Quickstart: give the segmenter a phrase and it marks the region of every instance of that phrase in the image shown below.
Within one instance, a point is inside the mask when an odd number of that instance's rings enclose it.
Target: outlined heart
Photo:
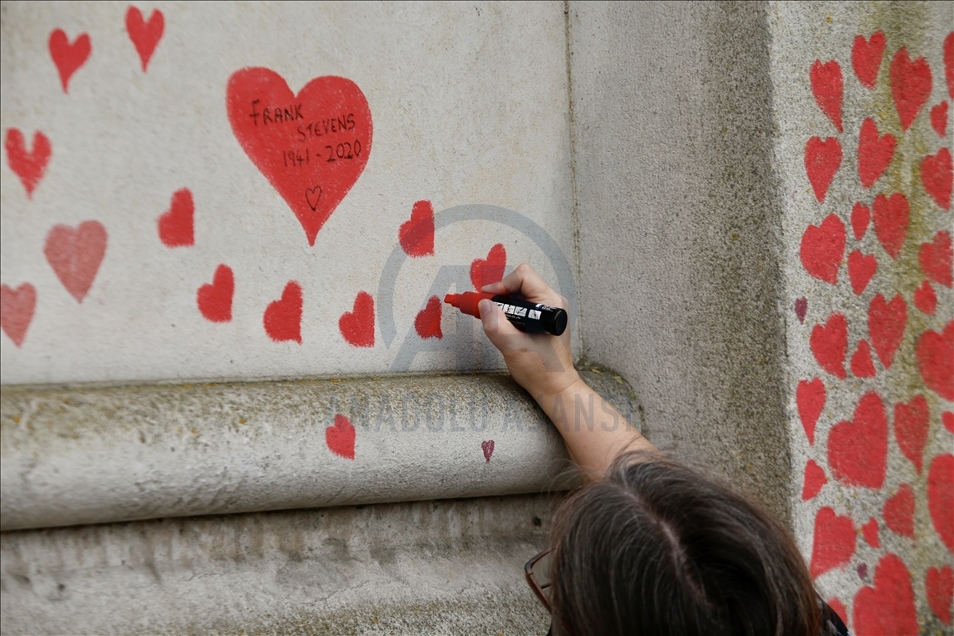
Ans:
[[[866,340],[862,339],[859,342],[855,352],[852,356],[850,366],[853,376],[860,378],[868,378],[875,377],[876,373],[869,346]]]
[[[954,266],[954,250],[950,233],[944,231],[940,231],[935,234],[932,242],[921,244],[919,252],[919,263],[927,279],[949,288],[952,288],[952,266]]]
[[[886,40],[884,32],[876,31],[867,41],[861,34],[855,37],[852,49],[852,65],[856,76],[861,84],[868,89],[874,88],[882,61]]]
[[[417,315],[415,319],[415,329],[419,337],[423,339],[432,338],[442,339],[441,321],[442,313],[442,304],[437,296],[431,296],[428,300],[425,306]]]
[[[843,77],[840,65],[834,59],[824,63],[816,59],[810,70],[810,82],[813,95],[817,104],[822,112],[826,114],[835,126],[839,133],[843,131],[842,123]]]
[[[355,451],[356,431],[350,420],[342,414],[336,414],[334,424],[325,428],[325,434],[326,444],[331,452],[343,458],[350,460],[355,460]]]
[[[873,276],[877,270],[877,261],[874,255],[864,255],[858,250],[853,250],[848,257],[848,271],[853,293],[858,296],[864,291]]]
[[[951,605],[954,600],[954,570],[948,565],[940,568],[932,567],[927,570],[925,580],[926,595],[930,606],[935,615],[946,625],[950,625],[952,621]]]
[[[823,470],[813,459],[809,459],[806,465],[803,479],[802,500],[807,501],[815,497],[827,482],[827,478]]]
[[[856,550],[856,533],[854,524],[850,516],[838,516],[831,507],[826,506],[819,509],[815,516],[813,544],[810,565],[810,571],[813,579],[835,568],[845,565],[850,561]]]
[[[938,333],[932,330],[926,330],[918,339],[916,346],[916,355],[920,372],[926,386],[948,401],[954,401],[954,320],[947,323],[942,333]]]
[[[33,285],[29,283],[23,283],[14,289],[5,284],[0,285],[0,326],[17,347],[21,347],[34,314],[36,303],[36,291]]]
[[[247,155],[294,212],[305,232],[309,245],[314,245],[318,232],[354,185],[366,166],[371,151],[372,133],[371,112],[364,94],[354,82],[343,77],[327,76],[312,79],[295,95],[281,76],[268,68],[242,68],[230,77],[227,90],[228,115],[234,135]]]
[[[215,271],[212,283],[203,284],[197,291],[197,306],[203,317],[212,322],[220,323],[232,321],[232,305],[234,293],[234,275],[232,269],[224,264],[220,264]]]
[[[799,252],[801,262],[807,273],[817,279],[833,284],[837,283],[838,272],[846,244],[846,228],[840,218],[834,214],[829,214],[819,226],[809,225],[803,233]]]
[[[343,313],[339,319],[339,330],[345,340],[352,346],[369,348],[374,346],[375,340],[375,326],[374,303],[373,297],[365,291],[360,291],[355,298],[352,311]]]
[[[494,440],[482,441],[481,445],[482,451],[486,461],[488,464],[494,451],[495,445]]]
[[[82,302],[92,285],[105,254],[108,238],[106,230],[100,222],[93,220],[83,221],[76,229],[61,223],[53,227],[47,235],[44,248],[44,253],[48,262],[65,288],[78,302]]]
[[[49,139],[40,131],[34,131],[32,151],[27,151],[23,134],[18,128],[9,128],[5,137],[5,145],[8,163],[11,169],[18,177],[26,190],[28,198],[32,199],[32,195],[43,176],[51,157],[52,151]]]
[[[921,178],[924,189],[936,203],[940,207],[946,210],[950,210],[950,206],[952,191],[952,179],[954,179],[954,171],[952,171],[952,158],[950,152],[946,147],[942,147],[935,155],[929,155],[924,157],[921,162]]]
[[[869,117],[863,121],[859,134],[858,157],[858,174],[863,188],[870,188],[883,174],[891,162],[896,148],[896,139],[890,133],[879,137],[879,131],[873,118]]]
[[[807,311],[808,305],[807,298],[803,297],[798,297],[794,302],[794,310],[797,317],[800,323],[804,323],[804,321]]]
[[[907,322],[907,306],[901,294],[896,295],[889,303],[884,296],[879,293],[870,301],[868,313],[868,326],[871,343],[886,370],[890,368],[897,350],[901,343]]]
[[[872,518],[861,527],[863,538],[869,545],[876,548],[880,548],[879,529],[878,521],[874,518]]]
[[[904,563],[897,555],[889,553],[882,557],[875,569],[874,585],[862,587],[856,595],[853,604],[853,632],[860,635],[919,634],[915,603],[915,598],[910,575]]]
[[[840,166],[842,159],[842,148],[838,139],[833,137],[823,140],[818,137],[811,137],[806,144],[804,159],[805,167],[808,178],[817,200],[820,202],[824,202],[828,188]]]
[[[796,401],[798,413],[810,446],[814,444],[814,432],[818,419],[823,411],[827,397],[825,385],[819,377],[810,381],[806,380],[799,381],[796,391]]]
[[[942,454],[935,457],[931,462],[928,472],[927,494],[929,511],[933,526],[948,550],[954,553],[954,507],[951,503],[954,499],[954,454]]]
[[[294,341],[301,345],[302,341],[300,327],[303,305],[302,289],[298,281],[289,281],[285,286],[280,299],[269,303],[263,315],[263,325],[268,336],[275,342]]]
[[[899,447],[905,457],[911,461],[919,475],[922,473],[923,453],[929,431],[929,409],[926,399],[921,395],[916,395],[906,404],[902,402],[897,403],[894,408],[894,422],[895,436]]]
[[[483,286],[500,281],[503,277],[506,265],[506,251],[502,243],[497,243],[490,248],[486,259],[475,259],[472,263],[470,269],[470,277],[475,289],[479,291]]]
[[[164,32],[164,16],[160,10],[154,9],[150,16],[148,22],[144,22],[143,15],[137,7],[130,6],[126,12],[125,21],[127,32],[140,58],[142,70],[145,74],[149,62]]]
[[[873,202],[873,221],[875,233],[881,244],[892,259],[897,259],[904,244],[910,217],[910,209],[906,197],[900,193],[895,193],[888,197],[883,194],[877,195]]]
[[[169,209],[158,218],[158,233],[161,241],[166,247],[194,246],[194,203],[191,191],[187,187],[173,193]]]
[[[888,498],[883,507],[882,515],[886,526],[898,535],[914,539],[914,522],[915,500],[912,488],[907,484],[901,484],[896,494]]]
[[[942,102],[932,107],[930,111],[930,118],[932,127],[939,137],[943,139],[946,135],[946,131],[948,119],[948,102],[943,100]]]
[[[412,257],[421,257],[434,255],[434,212],[431,202],[426,200],[414,202],[410,219],[401,225],[399,229],[399,241],[406,254]]]
[[[890,67],[890,79],[892,94],[901,125],[903,130],[907,131],[930,96],[932,85],[931,71],[927,62],[923,57],[911,60],[906,47],[901,47],[893,57]]]
[[[849,486],[859,486],[877,489],[882,487],[885,476],[887,458],[888,426],[884,407],[880,396],[874,392],[868,392],[862,396],[854,412],[854,419],[850,421],[841,421],[830,429],[827,446],[828,450],[829,467],[835,479]]]
[[[73,43],[69,43],[66,33],[61,29],[56,29],[50,33],[48,44],[49,52],[58,72],[61,82],[63,92],[68,94],[68,84],[71,77],[87,60],[91,52],[91,40],[87,33],[82,33],[75,39]]]
[[[859,202],[854,204],[852,211],[850,220],[855,238],[860,241],[866,233],[870,218],[870,209],[865,205]]]
[[[925,279],[920,286],[915,291],[913,295],[915,306],[923,313],[930,315],[934,315],[937,303],[937,296],[931,284]]]
[[[824,370],[840,379],[845,379],[847,375],[844,365],[844,361],[847,351],[848,344],[847,329],[847,319],[843,314],[835,313],[830,316],[825,325],[817,324],[813,329],[810,338],[810,347],[816,360]]]

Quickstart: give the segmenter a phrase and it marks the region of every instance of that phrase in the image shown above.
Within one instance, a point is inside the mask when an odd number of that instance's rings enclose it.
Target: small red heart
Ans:
[[[809,459],[804,472],[802,496],[802,501],[808,501],[816,496],[827,482],[827,478],[823,470],[813,459]]]
[[[335,423],[331,426],[327,427],[325,431],[326,443],[328,447],[334,454],[349,460],[354,460],[355,456],[355,448],[356,432],[354,427],[348,418],[340,414],[335,415]]]
[[[846,242],[846,229],[840,218],[834,214],[830,214],[819,226],[809,225],[803,234],[800,249],[800,256],[801,262],[806,271],[814,278],[833,284],[837,283],[838,270],[843,256]]]
[[[890,76],[892,95],[903,131],[907,131],[930,95],[932,84],[931,72],[928,64],[923,56],[911,61],[906,47],[901,47],[897,52],[892,60],[890,67]]]
[[[851,215],[851,224],[855,238],[860,241],[866,233],[870,217],[870,211],[868,207],[861,203],[856,203],[853,207]]]
[[[422,200],[414,203],[410,220],[401,225],[399,229],[399,241],[405,253],[412,257],[422,257],[434,254],[434,212],[430,201]]]
[[[839,132],[843,132],[842,121],[843,79],[841,68],[837,61],[833,60],[823,63],[817,59],[812,65],[810,71],[810,81],[813,94],[820,109],[828,116]]]
[[[860,340],[857,348],[851,359],[850,366],[854,377],[865,378],[875,377],[876,373],[870,351],[870,347],[865,339]]]
[[[441,328],[442,304],[437,296],[432,296],[428,300],[424,309],[419,312],[415,319],[415,329],[420,338],[424,339],[431,338],[441,339],[443,334]]]
[[[172,197],[170,209],[160,216],[158,222],[158,231],[161,242],[168,247],[189,246],[194,245],[194,204],[191,191],[186,187],[175,192]]]
[[[954,598],[954,570],[948,565],[941,568],[930,567],[926,573],[925,586],[929,605],[934,613],[944,624],[948,625],[952,624],[952,616],[951,605]]]
[[[91,42],[88,34],[82,33],[70,45],[66,33],[61,29],[55,29],[50,35],[48,45],[51,57],[58,71],[64,93],[68,93],[68,82],[71,77],[87,60],[91,52]]]
[[[946,147],[942,147],[936,155],[928,155],[923,158],[921,164],[921,178],[924,189],[941,208],[949,211],[952,192],[952,181],[954,173],[952,169],[952,158],[950,152]]]
[[[862,526],[862,535],[867,543],[871,546],[876,548],[880,548],[879,531],[879,526],[877,521],[875,518],[871,518],[867,523]]]
[[[263,322],[266,333],[274,342],[289,341],[302,342],[300,329],[303,301],[301,285],[295,281],[290,281],[285,286],[280,299],[272,302],[268,305],[263,316]]]
[[[49,140],[41,131],[35,131],[33,138],[33,152],[28,152],[25,145],[25,139],[20,129],[12,128],[7,130],[5,141],[8,163],[11,169],[18,177],[26,190],[28,198],[32,198],[32,194],[42,178],[51,156],[51,145]]]
[[[929,510],[933,525],[938,534],[950,552],[954,553],[954,497],[954,454],[943,454],[937,456],[933,459],[929,468],[927,490]]]
[[[849,486],[860,486],[878,489],[882,487],[885,476],[887,453],[888,431],[887,419],[881,398],[876,392],[868,392],[862,396],[855,410],[853,421],[842,421],[831,428],[828,438],[828,451],[829,467],[835,479]]]
[[[353,306],[353,311],[343,313],[339,319],[339,330],[345,340],[354,347],[373,347],[375,343],[375,330],[374,301],[372,296],[366,292],[362,291],[357,294]]]
[[[141,60],[142,71],[146,72],[148,64],[163,34],[164,28],[164,17],[161,11],[157,9],[153,10],[148,22],[144,22],[143,15],[137,7],[130,6],[125,17],[125,23],[128,34],[138,53]]]
[[[47,260],[65,288],[78,302],[82,302],[91,287],[104,256],[107,245],[107,233],[103,225],[97,221],[83,221],[76,229],[62,224],[54,226],[47,235],[44,251]]]
[[[814,433],[817,421],[823,411],[826,400],[826,388],[821,379],[815,377],[812,381],[802,380],[798,383],[796,391],[796,401],[800,419],[810,444],[814,445]]]
[[[944,411],[941,418],[943,426],[950,432],[954,434],[954,413],[948,411]]]
[[[918,474],[922,473],[923,451],[927,440],[929,425],[929,409],[926,399],[921,395],[916,395],[908,404],[898,402],[894,408],[894,420],[895,434],[900,450],[914,465]]]
[[[794,309],[796,316],[801,324],[803,323],[806,315],[808,306],[807,299],[804,297],[800,297],[795,300],[794,305]]]
[[[869,305],[868,318],[868,327],[872,345],[886,370],[890,368],[897,350],[901,343],[906,326],[907,314],[907,306],[902,296],[898,294],[889,302],[879,293],[872,300]]]
[[[946,130],[948,119],[948,101],[943,101],[931,108],[930,113],[931,125],[939,137],[944,138],[946,135]]]
[[[915,305],[921,312],[930,315],[934,315],[937,303],[937,297],[933,288],[926,279],[915,291],[913,296]]]
[[[862,85],[869,89],[874,88],[881,64],[886,42],[884,32],[878,31],[871,35],[870,40],[866,40],[862,35],[857,35],[854,41],[852,51],[852,65],[855,73]]]
[[[847,336],[847,320],[843,314],[836,313],[831,315],[825,325],[818,324],[813,328],[810,338],[810,347],[821,368],[842,380],[848,376],[844,366],[844,359],[847,352],[848,341]]]
[[[919,252],[919,261],[922,270],[927,278],[948,288],[952,287],[952,265],[954,265],[954,251],[950,234],[944,231],[940,231],[935,234],[933,242],[921,244]]]
[[[15,289],[4,284],[0,286],[0,326],[17,347],[21,347],[34,313],[36,302],[36,291],[31,283],[23,283]]]
[[[490,463],[489,462],[494,451],[495,444],[494,440],[489,440],[481,442],[481,446],[486,462]]]
[[[858,296],[864,291],[877,269],[877,262],[874,255],[864,255],[858,250],[853,250],[848,257],[848,272],[853,292]]]
[[[861,183],[864,188],[869,188],[881,177],[893,158],[896,146],[896,141],[893,135],[887,134],[879,137],[879,132],[873,118],[865,118],[860,130],[858,150],[858,172]]]
[[[954,401],[954,320],[946,324],[942,335],[930,329],[926,331],[918,338],[916,348],[916,355],[921,376],[927,386],[948,401]]]
[[[945,38],[943,45],[943,51],[945,70],[945,74],[949,97],[954,100],[954,32],[950,32]]]
[[[823,140],[817,137],[813,137],[806,143],[804,161],[807,175],[816,197],[819,202],[824,202],[827,191],[830,184],[840,166],[842,158],[842,150],[840,142],[834,137]]]
[[[815,518],[813,544],[810,571],[813,579],[835,568],[847,564],[855,553],[856,545],[856,533],[853,521],[850,516],[838,516],[832,508],[827,506],[819,509]]]
[[[889,553],[881,558],[875,570],[874,585],[862,587],[855,597],[853,607],[854,633],[861,635],[867,634],[882,635],[919,634],[914,594],[909,573],[904,563],[898,556]]]
[[[503,277],[506,265],[506,252],[503,244],[498,243],[493,246],[488,253],[487,259],[476,259],[472,262],[470,270],[470,277],[475,289],[479,291],[482,287],[488,284],[500,281]]]
[[[896,193],[887,198],[883,193],[876,196],[873,203],[873,217],[875,233],[884,248],[893,259],[897,259],[904,242],[909,222],[910,210],[906,197],[900,193]]]
[[[202,315],[211,322],[229,322],[232,318],[232,305],[234,290],[234,277],[232,269],[224,264],[220,264],[215,271],[212,284],[204,284],[197,290],[197,305]]]
[[[886,526],[898,535],[914,538],[914,518],[915,502],[913,490],[908,484],[902,484],[899,488],[897,493],[886,501],[883,508],[883,516]]]

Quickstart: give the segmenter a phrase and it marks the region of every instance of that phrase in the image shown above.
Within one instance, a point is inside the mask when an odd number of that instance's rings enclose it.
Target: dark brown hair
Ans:
[[[649,635],[817,636],[820,623],[820,612],[808,570],[793,540],[782,526],[756,504],[692,470],[660,455],[636,451],[617,456],[602,481],[588,484],[568,497],[557,513],[552,532],[554,634],[570,633],[575,636],[636,634]]]

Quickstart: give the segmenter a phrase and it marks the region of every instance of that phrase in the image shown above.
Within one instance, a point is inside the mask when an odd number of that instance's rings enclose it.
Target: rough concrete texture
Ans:
[[[522,565],[546,545],[546,520],[555,501],[540,495],[410,503],[151,521],[0,534],[0,610],[5,634],[70,633],[401,634],[544,634],[550,618],[523,579]]]

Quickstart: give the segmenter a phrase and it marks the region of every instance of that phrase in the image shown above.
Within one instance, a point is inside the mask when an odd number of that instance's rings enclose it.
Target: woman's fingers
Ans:
[[[503,311],[492,301],[485,299],[480,301],[478,305],[485,334],[495,346],[503,352],[509,345],[513,337],[523,335],[507,319]]]
[[[523,263],[500,281],[483,287],[482,292],[498,294],[508,294],[519,293],[528,300],[536,302],[544,302],[550,304],[560,304],[558,300],[560,298],[528,264]]]

